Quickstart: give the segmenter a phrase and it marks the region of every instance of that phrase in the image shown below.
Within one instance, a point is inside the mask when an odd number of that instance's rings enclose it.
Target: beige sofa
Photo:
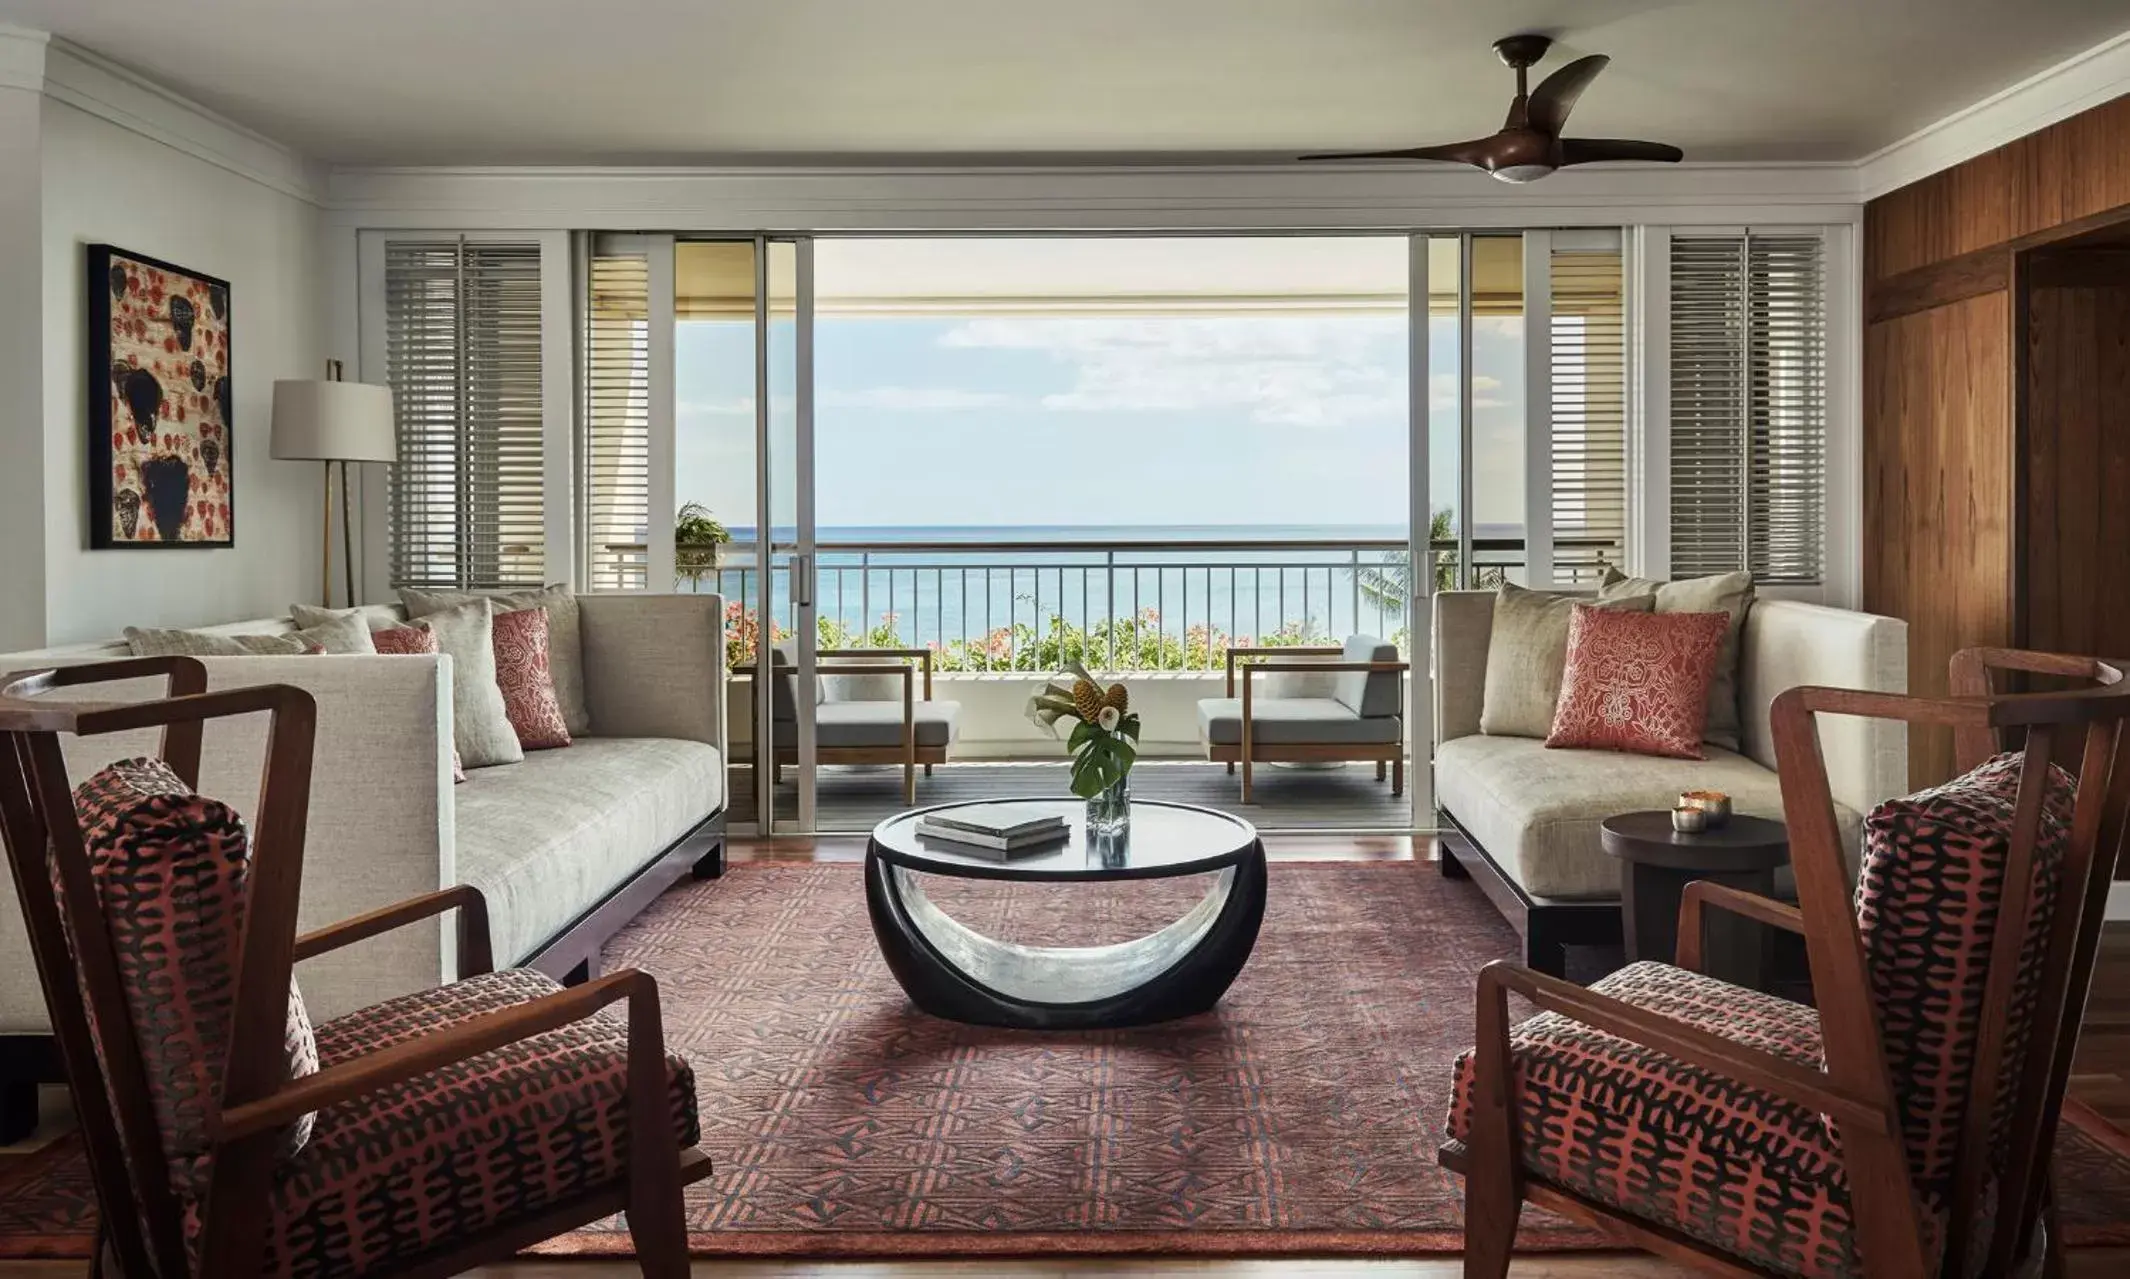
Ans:
[[[472,770],[464,784],[452,784],[451,661],[435,656],[238,657],[204,659],[212,687],[284,682],[310,691],[318,706],[317,747],[298,928],[309,929],[459,882],[480,888],[488,902],[496,963],[538,967],[562,979],[596,974],[601,942],[691,868],[704,876],[722,870],[726,760],[723,601],[712,595],[579,596],[586,689],[593,729],[566,749],[527,753],[524,763]],[[443,923],[405,930],[305,964],[299,976],[313,1017],[330,1017],[449,978],[454,968],[454,931]],[[0,875],[0,1103],[0,1126],[16,1122],[29,1079],[58,1077],[49,1046],[49,1025],[11,880]],[[263,754],[263,721],[226,721],[208,728],[201,789],[248,811],[256,799]],[[154,752],[154,738],[144,734],[76,741],[68,747],[70,773],[77,781],[114,759]],[[122,643],[0,655],[0,673],[126,656]],[[226,633],[281,632],[291,625],[282,619],[213,628]],[[110,685],[114,698],[152,697],[160,681]]]
[[[1819,685],[1906,692],[1906,624],[1895,619],[1784,600],[1761,599],[1747,613],[1741,644],[1742,752],[1706,745],[1704,761],[1666,759],[1604,751],[1547,749],[1539,738],[1489,736],[1479,731],[1495,593],[1455,590],[1434,596],[1435,797],[1445,820],[1443,873],[1472,877],[1524,938],[1526,963],[1559,974],[1563,945],[1616,943],[1620,937],[1620,865],[1601,849],[1599,823],[1617,812],[1669,808],[1684,789],[1717,789],[1732,795],[1738,812],[1780,819],[1783,814],[1768,713],[1773,697],[1792,686]],[[1880,801],[1907,790],[1906,726],[1890,721],[1830,717],[1821,721],[1821,737],[1840,824],[1852,848],[1858,843],[1862,816]]]

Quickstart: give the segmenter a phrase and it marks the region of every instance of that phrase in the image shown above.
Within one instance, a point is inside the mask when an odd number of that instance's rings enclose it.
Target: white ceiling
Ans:
[[[180,0],[0,0],[0,18],[48,31],[121,63],[320,160],[353,164],[495,164],[1235,157],[1422,144],[1484,135],[1499,126],[1513,83],[1487,47],[1496,36],[1546,30],[1563,41],[1540,71],[1587,52],[1615,59],[1578,106],[1570,133],[1670,140],[1696,160],[1854,160],[2130,27],[2130,0],[1186,0]]]

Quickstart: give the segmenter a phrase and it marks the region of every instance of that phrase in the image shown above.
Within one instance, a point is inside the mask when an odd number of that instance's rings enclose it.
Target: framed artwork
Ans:
[[[234,440],[232,411],[230,293],[228,282],[106,244],[87,247],[90,547],[95,548],[224,548],[234,546]]]

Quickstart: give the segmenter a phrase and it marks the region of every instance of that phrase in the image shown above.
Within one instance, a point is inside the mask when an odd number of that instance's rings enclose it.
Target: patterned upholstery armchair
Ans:
[[[664,1051],[656,985],[642,972],[622,971],[565,990],[535,970],[491,972],[486,908],[478,890],[461,885],[298,937],[295,926],[312,771],[315,706],[309,694],[283,684],[206,692],[206,667],[191,658],[146,658],[11,677],[0,691],[0,811],[7,850],[98,1196],[102,1237],[96,1274],[350,1277],[451,1274],[625,1208],[645,1275],[679,1279],[689,1270],[681,1188],[711,1171],[698,1142],[694,1077],[687,1062]],[[297,962],[455,911],[459,914],[459,981],[312,1026],[293,974]],[[269,716],[268,754],[255,825],[196,791],[205,721],[253,713]],[[161,727],[159,756],[114,764],[70,790],[59,734],[92,735]],[[82,685],[167,676],[167,697],[142,703],[72,703],[54,695]]]
[[[2130,763],[2121,758],[2130,691],[2120,667],[2090,659],[1971,649],[1953,658],[1953,697],[1936,699],[1808,687],[1782,693],[1773,711],[1799,907],[1707,883],[1689,885],[1680,916],[1678,966],[1637,962],[1586,989],[1505,961],[1480,974],[1477,1047],[1459,1059],[1442,1163],[1468,1179],[1467,1276],[1505,1274],[1524,1201],[1597,1225],[1628,1242],[1726,1274],[1894,1277],[2012,1275],[2041,1253],[2060,1261],[2058,1233],[2049,1228],[2048,1165],[2130,795]],[[1964,774],[1949,783],[1880,805],[1867,819],[1863,873],[1852,902],[1815,721],[1817,715],[1858,715],[1953,727]],[[1804,935],[1818,1009],[1728,985],[1701,973],[1701,919],[1713,908]],[[2082,679],[2088,686],[2068,693],[1992,696],[1991,667]],[[1511,992],[1538,1006],[1538,1016],[1509,1025]],[[2057,748],[2077,746],[2078,777],[2050,762]],[[1999,734],[2024,738],[2019,750],[1997,754]]]

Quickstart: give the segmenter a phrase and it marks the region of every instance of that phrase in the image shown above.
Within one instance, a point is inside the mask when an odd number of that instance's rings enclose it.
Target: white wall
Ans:
[[[280,614],[293,601],[313,601],[319,590],[321,474],[317,463],[275,462],[268,457],[271,385],[276,378],[320,376],[326,351],[321,212],[317,206],[48,97],[43,104],[42,157],[44,487],[46,644],[111,637],[128,624],[186,626]],[[236,547],[226,550],[88,550],[84,245],[102,241],[228,280],[231,286]]]
[[[42,469],[40,319],[35,308],[18,305],[0,308],[0,459],[0,572],[0,651],[38,646],[43,639],[44,565],[41,508]],[[13,175],[35,174],[39,166],[41,96],[38,89],[0,83],[0,174],[11,175],[0,183],[0,298],[35,298],[41,293],[40,214],[37,182],[14,180]],[[19,42],[0,43],[0,57],[11,52],[41,65],[42,48]]]

